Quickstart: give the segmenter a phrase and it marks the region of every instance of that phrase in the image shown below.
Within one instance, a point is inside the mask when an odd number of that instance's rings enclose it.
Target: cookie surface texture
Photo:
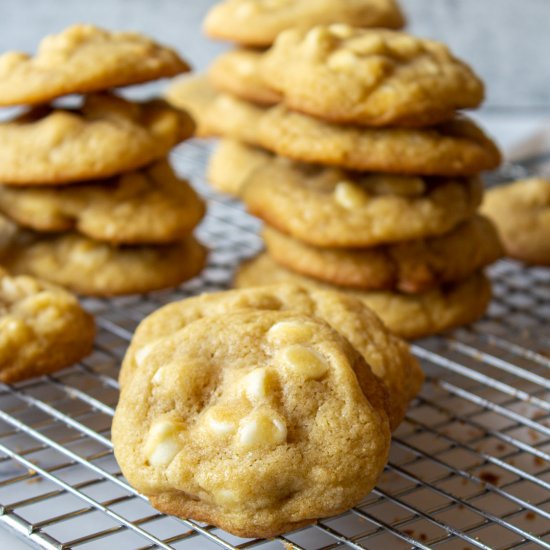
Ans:
[[[318,26],[310,30],[293,29],[282,33],[262,61],[264,78],[269,85],[283,95],[285,104],[291,108],[326,120],[370,126],[425,126],[450,119],[456,110],[479,107],[484,97],[483,84],[470,67],[453,56],[444,44],[411,36],[405,33],[380,29],[365,30],[343,25]]]
[[[458,326],[469,324],[481,318],[485,312],[491,299],[491,286],[486,276],[481,273],[477,273],[460,282],[443,286],[424,293],[411,295],[392,291],[363,291],[329,285],[295,273],[280,266],[265,253],[241,266],[235,278],[235,287],[244,288],[283,283],[290,283],[316,289],[336,290],[360,300],[375,312],[392,332],[406,339],[414,339],[430,336]]]
[[[404,342],[390,333],[373,313],[358,300],[330,290],[318,290],[283,284],[268,287],[245,289],[209,294],[169,304],[153,313],[141,323],[137,330],[124,360],[120,376],[121,385],[126,385],[140,367],[142,360],[155,346],[155,342],[165,334],[174,333],[197,319],[213,315],[223,315],[237,310],[290,311],[319,318],[328,323],[351,343],[363,357],[388,390],[389,400],[389,415],[392,428],[396,428],[402,420],[409,402],[417,395],[423,380],[423,373]]]
[[[16,236],[0,254],[0,263],[12,272],[18,274],[29,274],[60,285],[83,295],[102,296],[111,296],[149,292],[155,290],[174,287],[198,274],[206,263],[206,250],[194,237],[190,236],[176,243],[166,245],[118,246],[100,242],[75,234],[68,233],[50,237],[24,233]]]
[[[165,159],[138,171],[123,174],[111,180],[72,186],[31,188],[0,186],[0,210],[20,225],[39,231],[54,232],[74,230],[93,239],[115,243],[140,244],[174,242],[188,235],[201,219],[205,210],[204,204],[186,180],[178,178]]]
[[[165,513],[212,523],[238,536],[266,538],[313,523],[316,519],[340,513],[352,507],[371,491],[386,464],[390,438],[389,425],[383,405],[384,391],[360,355],[339,334],[322,321],[290,312],[241,311],[198,320],[156,342],[156,351],[144,359],[144,365],[123,389],[112,426],[115,455],[128,482],[150,498],[152,505]]]
[[[277,154],[300,161],[340,167],[360,171],[375,171],[400,174],[461,176],[472,175],[495,168],[499,165],[501,158],[498,148],[472,120],[458,116],[450,121],[428,128],[368,128],[329,123],[306,115],[291,111],[283,106],[267,110],[262,116],[258,128],[258,143]]]
[[[83,310],[75,296],[58,287],[27,276],[12,276],[0,268],[0,382],[10,383],[55,372],[80,360],[91,352],[95,334],[95,326],[92,316]]]
[[[260,66],[263,53],[257,50],[240,48],[228,51],[215,58],[208,71],[209,79],[218,90],[234,95],[244,100],[264,105],[273,105],[280,102],[282,98],[279,94],[267,86],[261,74]]]
[[[188,71],[189,67],[174,50],[160,45],[140,34],[127,32],[110,32],[92,25],[79,24],[70,27],[56,35],[47,36],[40,44],[35,57],[19,52],[9,52],[0,56],[0,105],[26,105],[46,103],[60,96],[71,94],[83,94],[146,82]]]
[[[365,247],[444,234],[475,213],[481,201],[482,185],[478,178],[409,177],[385,174],[361,174],[291,162],[283,158],[277,158],[255,170],[242,189],[243,201],[251,213],[281,231],[311,245],[325,247]]]
[[[236,197],[240,196],[243,186],[254,171],[268,162],[273,158],[272,154],[262,149],[250,146],[238,141],[230,139],[222,139],[211,156],[209,160],[207,172],[207,178],[212,187],[219,191]]]
[[[550,265],[550,180],[544,179],[528,179],[491,189],[486,192],[482,208],[483,213],[489,217],[496,224],[508,255],[529,264]]]
[[[328,283],[368,290],[396,290],[407,293],[423,292],[446,283],[462,280],[502,257],[503,251],[495,226],[487,218],[476,216],[464,222],[448,233],[441,236],[364,249],[345,249],[312,247],[268,227],[264,228],[263,237],[268,252],[278,263],[293,271]]]
[[[213,7],[208,14],[204,26],[207,35],[213,38],[232,41],[246,46],[265,47],[271,45],[279,34],[284,30],[295,27],[307,29],[319,24],[340,23],[352,24],[359,27],[376,27],[401,28],[406,21],[395,0],[225,0]]]
[[[0,123],[0,181],[5,184],[42,185],[66,184],[71,182],[105,178],[142,167],[166,156],[174,146],[191,136],[194,130],[194,123],[187,113],[173,108],[160,99],[141,103],[131,102],[109,94],[96,94],[85,97],[82,106],[77,109],[54,109],[43,107],[33,109],[10,121]]]

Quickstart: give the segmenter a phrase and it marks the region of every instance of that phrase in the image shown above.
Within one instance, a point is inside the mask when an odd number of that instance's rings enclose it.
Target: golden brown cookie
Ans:
[[[114,453],[125,477],[162,512],[215,525],[241,537],[271,537],[315,522],[319,518],[341,513],[355,505],[373,489],[387,461],[390,437],[382,387],[358,352],[342,336],[323,321],[291,312],[241,311],[198,319],[177,332],[167,333],[154,343],[155,352],[142,356],[142,365],[122,391],[113,422]]]
[[[222,139],[214,152],[210,157],[207,172],[207,178],[212,187],[221,192],[237,197],[239,197],[243,186],[253,172],[264,164],[270,161],[274,157],[270,153],[259,148],[252,147],[241,142],[229,139]]]
[[[226,40],[249,46],[270,46],[282,31],[295,27],[306,29],[317,25],[333,23],[346,23],[361,27],[377,27],[400,28],[405,24],[405,20],[395,0],[224,0],[212,8],[208,14],[204,26],[206,34],[212,38]]]
[[[208,75],[211,82],[216,88],[245,100],[264,105],[272,105],[280,102],[282,98],[279,94],[267,86],[261,75],[260,64],[263,52],[258,50],[241,48],[228,51],[217,57],[209,68]]]
[[[550,265],[550,180],[539,178],[522,180],[503,186],[487,190],[481,210],[496,224],[502,239],[507,255],[530,264]]]
[[[291,111],[283,106],[279,106],[257,114],[261,115],[256,132],[259,144],[275,153],[301,161],[330,165],[361,171],[375,171],[416,175],[444,175],[448,176],[471,175],[496,168],[500,164],[501,156],[497,147],[472,120],[458,116],[451,120],[429,128],[377,128],[357,127],[330,123]]]
[[[196,124],[195,136],[202,138],[211,137],[217,135],[217,128],[212,126],[210,122],[211,116],[210,112],[213,103],[219,94],[213,87],[205,75],[194,75],[175,80],[166,90],[164,94],[167,101],[172,105],[180,109],[188,111],[192,116]]]
[[[22,52],[9,52],[0,56],[0,106],[42,104],[64,95],[96,92],[173,76],[189,70],[188,66],[175,51],[159,44],[140,34],[127,32],[110,32],[92,25],[76,24],[55,35],[46,36],[40,44],[36,56],[32,57]]]
[[[290,108],[332,121],[373,126],[426,126],[451,118],[457,109],[478,107],[484,98],[483,84],[470,67],[453,56],[443,44],[414,37],[405,33],[378,29],[365,30],[343,25],[324,25],[310,30],[296,29],[286,31],[279,36],[274,46],[262,60],[264,78],[268,85],[282,94],[285,102]]]
[[[188,235],[201,219],[205,210],[204,204],[186,180],[178,178],[165,159],[139,171],[125,173],[110,180],[70,186],[33,188],[0,186],[0,211],[22,226],[45,232],[56,232],[74,230],[95,240],[131,244],[166,243],[177,241]]]
[[[476,216],[459,225],[448,233],[435,237],[364,249],[346,249],[313,247],[285,235],[270,227],[265,227],[263,235],[267,250],[276,262],[290,270],[332,284],[368,290],[396,290],[406,293],[420,293],[451,282],[462,280],[502,257],[503,250],[495,227],[486,217]]]
[[[263,254],[242,265],[236,276],[235,286],[239,288],[253,287],[281,283],[291,283],[310,288],[326,290],[336,290],[360,300],[375,312],[392,332],[400,336],[409,339],[421,338],[436,334],[455,327],[471,323],[483,316],[491,299],[491,289],[489,280],[480,271],[461,282],[445,285],[421,294],[407,294],[391,291],[363,291],[329,285],[290,271],[280,266],[268,254]]]
[[[194,123],[187,113],[173,108],[163,101],[155,100],[139,103],[130,102],[109,94],[96,94],[85,97],[82,107],[78,109],[56,109],[45,107],[33,109],[10,121],[0,123],[0,182],[7,184],[17,184],[54,185],[94,179],[102,179],[141,167],[166,156],[174,146],[193,134]]]
[[[358,300],[334,291],[309,289],[289,284],[261,287],[208,294],[168,304],[155,312],[142,322],[138,328],[123,363],[120,378],[121,385],[125,385],[140,366],[140,358],[150,350],[156,341],[164,335],[177,331],[199,318],[215,315],[223,315],[238,310],[292,311],[299,314],[317,317],[325,321],[346,338],[359,352],[388,389],[390,425],[394,430],[403,419],[409,402],[416,396],[422,384],[423,374],[417,362],[411,355],[407,345],[389,332],[372,312]]]
[[[45,375],[67,367],[80,360],[91,352],[95,334],[95,327],[93,317],[83,310],[75,296],[56,286],[25,276],[11,276],[0,267],[0,382],[11,383],[37,376]]]
[[[253,171],[242,191],[242,198],[249,211],[281,231],[314,246],[329,247],[365,247],[444,234],[475,213],[481,201],[482,185],[478,178],[413,177],[355,173],[292,162],[283,158],[277,158]]]
[[[120,247],[100,242],[75,234],[64,234],[57,236],[48,237],[27,233],[19,233],[11,241],[10,245],[4,247],[0,254],[0,264],[15,274],[28,274],[60,285],[80,294],[98,296],[110,296],[143,293],[161,289],[174,287],[195,276],[204,268],[206,257],[206,250],[194,237],[190,236],[174,244],[154,246],[149,245]]]

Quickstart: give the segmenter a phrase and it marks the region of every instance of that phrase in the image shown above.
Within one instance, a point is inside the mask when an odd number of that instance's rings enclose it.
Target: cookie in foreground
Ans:
[[[95,335],[95,326],[93,318],[81,306],[75,296],[57,286],[26,276],[12,276],[0,267],[0,382],[11,383],[38,376],[46,375],[67,367],[80,360],[91,352]]]
[[[316,289],[335,290],[358,299],[375,312],[392,332],[406,339],[414,339],[434,335],[456,327],[473,323],[483,316],[491,300],[491,286],[488,278],[480,271],[461,281],[444,285],[420,294],[406,294],[394,291],[365,291],[330,285],[295,273],[280,266],[267,253],[261,255],[241,265],[235,277],[235,287],[244,288],[283,283],[290,283]]]
[[[318,519],[344,512],[362,500],[373,489],[387,461],[390,441],[389,425],[384,406],[385,391],[357,351],[339,333],[319,319],[283,311],[238,311],[196,320],[180,330],[164,334],[154,345],[154,352],[142,356],[142,365],[123,388],[113,422],[112,435],[116,459],[129,482],[150,499],[152,505],[164,513],[211,523],[241,537],[270,537],[314,523]]]
[[[424,377],[421,368],[404,341],[390,333],[374,313],[357,299],[332,290],[313,289],[290,284],[277,284],[269,286],[206,294],[171,303],[154,312],[141,322],[136,331],[123,363],[120,375],[120,386],[126,385],[140,367],[143,359],[153,349],[157,339],[180,330],[195,320],[212,315],[224,315],[236,310],[269,311],[289,311],[322,319],[347,339],[362,356],[385,386],[388,392],[388,413],[392,430],[402,422],[409,403],[418,393]]]
[[[43,104],[63,95],[91,93],[173,76],[188,71],[189,67],[174,50],[161,45],[138,33],[124,32],[110,32],[93,25],[76,24],[55,35],[50,35],[43,39],[34,58],[22,52],[7,52],[0,56],[0,106]]]

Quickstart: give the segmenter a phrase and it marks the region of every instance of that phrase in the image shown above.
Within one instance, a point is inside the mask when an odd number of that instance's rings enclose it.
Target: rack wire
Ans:
[[[33,545],[46,548],[112,549],[161,548],[189,549],[242,548],[324,550],[339,548],[367,549],[436,548],[445,550],[550,548],[550,269],[526,268],[512,261],[501,261],[490,270],[496,296],[488,315],[475,325],[417,343],[412,347],[428,374],[426,384],[394,437],[389,464],[374,491],[354,509],[342,515],[270,541],[239,539],[211,526],[161,515],[123,479],[112,453],[110,426],[118,394],[117,369],[137,323],[145,316],[165,303],[199,293],[227,288],[236,265],[261,249],[257,221],[246,214],[238,203],[213,194],[202,180],[208,146],[194,142],[177,150],[173,159],[177,168],[189,175],[209,200],[209,214],[198,234],[212,250],[209,266],[200,277],[174,291],[107,300],[89,298],[84,305],[97,316],[99,333],[94,353],[78,365],[50,376],[0,388],[0,521]]]

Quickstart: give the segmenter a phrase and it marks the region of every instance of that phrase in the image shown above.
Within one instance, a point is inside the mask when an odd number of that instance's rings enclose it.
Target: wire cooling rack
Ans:
[[[238,539],[218,529],[192,521],[179,520],[158,513],[125,482],[114,459],[110,439],[110,425],[118,395],[117,370],[136,324],[145,316],[165,303],[199,293],[227,288],[235,265],[261,248],[257,221],[246,215],[237,203],[212,194],[201,180],[208,148],[193,142],[176,151],[173,162],[192,178],[210,200],[209,215],[198,234],[213,249],[209,265],[201,277],[174,291],[110,300],[86,300],[86,306],[97,315],[99,333],[94,354],[78,365],[54,375],[11,386],[0,386],[0,520],[32,544],[46,548],[123,549],[150,548],[201,549],[258,547],[264,550],[283,547],[312,550],[343,548],[365,549],[440,548],[449,550],[550,548],[550,270],[525,268],[514,262],[502,261],[491,269],[496,297],[487,317],[476,325],[418,343],[413,348],[428,374],[427,383],[394,437],[390,461],[376,489],[359,506],[341,516],[321,521],[318,525],[268,541]]]

